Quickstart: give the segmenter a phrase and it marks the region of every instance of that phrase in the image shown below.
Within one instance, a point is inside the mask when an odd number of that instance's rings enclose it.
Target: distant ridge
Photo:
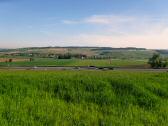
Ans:
[[[118,47],[120,48],[114,47],[105,47],[91,46],[47,46],[45,47],[30,47],[16,48],[17,49],[39,49],[54,48],[90,48],[105,49],[117,49],[118,51],[118,49],[133,50],[148,50],[146,48],[142,48],[130,47]]]
[[[118,48],[110,47],[102,47],[92,46],[94,47],[88,46],[48,46],[46,47],[28,47],[12,49],[0,49],[0,56],[3,57],[29,57],[34,56],[32,57],[47,58],[51,58],[60,56],[65,55],[71,55],[75,57],[85,56],[86,57],[95,58],[100,58],[100,59],[104,58],[123,59],[147,59],[151,57],[154,53],[159,53],[164,56],[167,57],[168,57],[168,50],[150,49],[143,48],[129,47],[124,48],[122,47]]]

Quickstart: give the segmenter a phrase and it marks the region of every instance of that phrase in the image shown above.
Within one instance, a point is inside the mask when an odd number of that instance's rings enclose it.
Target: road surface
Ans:
[[[57,68],[57,66],[53,67],[47,67],[43,66],[41,67],[0,67],[0,69],[9,70],[96,70],[100,71],[104,70],[103,71],[107,70],[120,71],[149,71],[153,72],[151,71],[158,72],[168,72],[168,69],[156,69],[140,68],[117,68],[113,67],[115,68],[111,67],[97,67],[91,66],[89,67],[85,66],[81,66],[75,67],[77,66],[62,67],[58,66]]]

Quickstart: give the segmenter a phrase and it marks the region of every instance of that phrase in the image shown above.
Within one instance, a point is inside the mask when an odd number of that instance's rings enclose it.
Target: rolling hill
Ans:
[[[31,47],[27,48],[9,49],[1,49],[0,52],[0,56],[3,57],[30,57],[49,58],[53,58],[59,55],[64,55],[68,54],[76,56],[77,55],[83,55],[88,57],[89,58],[97,57],[98,58],[104,58],[123,59],[147,59],[153,55],[153,53],[159,53],[162,55],[167,57],[168,55],[168,50],[160,50],[140,48],[135,48],[131,47],[125,48],[120,48],[102,47]]]

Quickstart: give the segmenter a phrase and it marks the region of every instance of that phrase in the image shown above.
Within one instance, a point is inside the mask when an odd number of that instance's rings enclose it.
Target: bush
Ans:
[[[161,54],[155,54],[152,56],[153,57],[149,59],[148,64],[150,64],[152,68],[165,68],[167,65],[168,64],[167,59],[164,58],[159,55]]]

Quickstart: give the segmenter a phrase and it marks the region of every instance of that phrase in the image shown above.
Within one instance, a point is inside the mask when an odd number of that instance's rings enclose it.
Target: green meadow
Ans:
[[[3,126],[68,126],[72,125],[77,126],[167,126],[168,120],[168,73],[160,72],[133,72],[111,71],[31,71],[1,70],[0,73],[0,125]]]
[[[35,60],[31,62],[30,61],[14,62],[9,63],[1,62],[0,64],[1,68],[3,66],[9,66],[13,67],[20,66],[112,66],[116,67],[133,66],[142,66],[147,64],[147,60],[132,60],[124,59],[126,60],[118,59],[102,59],[100,60],[96,59],[98,60],[87,59],[83,60],[79,59],[60,59],[44,58],[39,58],[35,59]]]

